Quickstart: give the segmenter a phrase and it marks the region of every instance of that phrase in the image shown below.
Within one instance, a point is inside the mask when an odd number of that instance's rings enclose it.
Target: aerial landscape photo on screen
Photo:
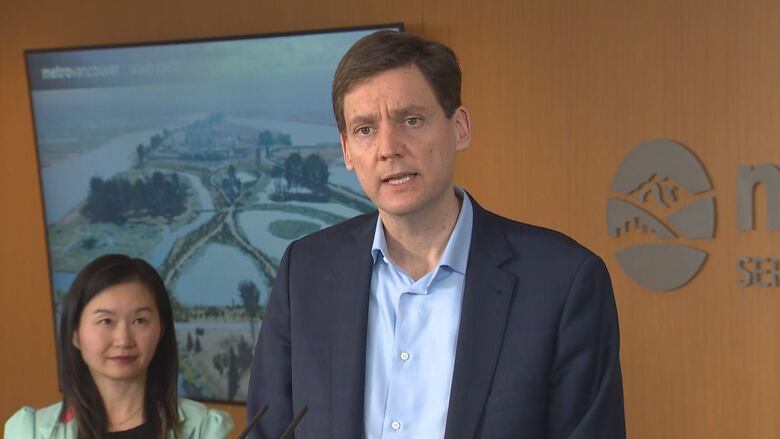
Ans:
[[[287,245],[294,239],[374,209],[353,175],[344,166],[330,98],[332,75],[339,60],[353,42],[376,29],[352,30],[166,44],[27,52],[27,60],[41,177],[52,284],[52,301],[57,319],[62,299],[78,271],[91,260],[105,253],[123,253],[147,260],[158,270],[170,292],[174,310],[180,359],[179,394],[202,400],[245,402],[251,355],[280,260]]]

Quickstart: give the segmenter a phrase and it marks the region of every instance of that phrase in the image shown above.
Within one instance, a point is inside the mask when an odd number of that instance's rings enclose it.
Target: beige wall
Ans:
[[[0,263],[0,359],[0,418],[4,419],[22,404],[40,406],[58,399],[44,231],[31,116],[23,64],[24,49],[236,35],[404,21],[409,31],[445,41],[460,55],[464,72],[464,101],[471,111],[475,135],[471,149],[461,155],[456,178],[485,206],[510,217],[563,230],[604,257],[612,273],[620,315],[628,429],[632,438],[780,438],[780,288],[737,288],[735,262],[738,256],[780,256],[780,231],[765,230],[765,205],[759,202],[756,232],[737,232],[735,220],[735,179],[737,164],[780,163],[780,25],[780,3],[756,1],[594,1],[497,0],[484,2],[432,0],[371,3],[353,0],[283,2],[229,1],[218,7],[213,1],[123,2],[42,0],[25,4],[4,0],[0,8]],[[718,221],[716,239],[690,243],[711,253],[701,273],[689,285],[675,292],[661,294],[639,287],[623,273],[613,253],[626,243],[609,238],[605,223],[605,207],[613,172],[627,152],[642,141],[662,137],[675,139],[689,146],[706,166],[717,197]],[[223,405],[241,425],[245,422],[243,406]]]

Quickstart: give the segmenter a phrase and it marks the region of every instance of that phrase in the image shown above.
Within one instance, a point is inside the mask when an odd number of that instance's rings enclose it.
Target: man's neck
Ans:
[[[388,253],[392,260],[416,281],[434,269],[438,263],[445,249],[456,223],[462,203],[462,199],[456,196],[453,188],[450,196],[445,198],[440,206],[435,206],[413,215],[408,215],[401,217],[389,215],[381,215],[383,224]]]

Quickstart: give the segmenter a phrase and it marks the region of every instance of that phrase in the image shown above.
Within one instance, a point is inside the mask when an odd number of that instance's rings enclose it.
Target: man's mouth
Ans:
[[[403,174],[399,174],[393,175],[382,180],[385,183],[392,185],[400,185],[408,182],[418,174],[412,173],[405,173]]]

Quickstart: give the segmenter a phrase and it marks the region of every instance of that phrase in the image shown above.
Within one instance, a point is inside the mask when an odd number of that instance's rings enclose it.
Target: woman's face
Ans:
[[[78,329],[73,333],[73,344],[79,350],[95,382],[145,380],[147,369],[154,355],[161,336],[161,325],[159,312],[152,294],[143,283],[132,281],[110,287],[97,294],[83,309]]]

